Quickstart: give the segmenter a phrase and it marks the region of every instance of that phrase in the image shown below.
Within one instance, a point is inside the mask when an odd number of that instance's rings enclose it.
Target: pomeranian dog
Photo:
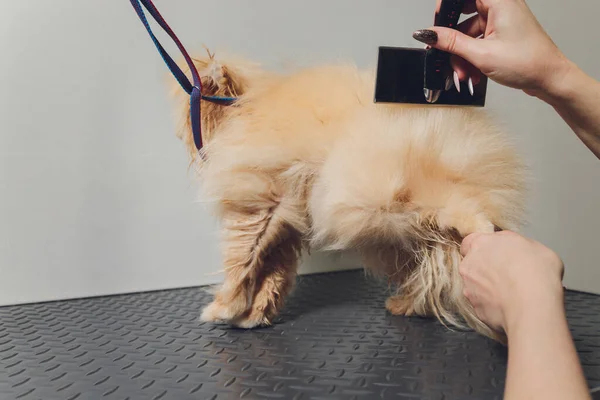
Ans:
[[[459,250],[462,238],[473,232],[492,232],[498,227],[517,231],[522,223],[525,185],[524,166],[506,135],[484,112],[472,108],[375,104],[373,100],[375,76],[373,71],[362,71],[351,65],[331,65],[308,68],[286,74],[271,72],[240,58],[217,59],[210,54],[194,61],[202,77],[204,95],[238,97],[234,106],[224,106],[202,101],[201,108],[204,147],[202,158],[194,145],[189,120],[190,113],[189,98],[182,95],[180,138],[184,141],[199,172],[203,195],[210,201],[221,223],[225,280],[200,318],[246,328],[269,325],[282,307],[286,296],[294,286],[299,256],[305,247],[324,250],[351,250],[359,253],[366,269],[388,280],[395,290],[384,305],[394,315],[434,316],[447,326],[470,328],[502,342],[504,337],[480,321],[464,296],[458,268],[461,258]]]

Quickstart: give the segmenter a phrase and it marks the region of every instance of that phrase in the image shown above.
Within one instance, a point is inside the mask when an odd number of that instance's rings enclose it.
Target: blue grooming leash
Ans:
[[[238,98],[231,97],[207,96],[202,95],[202,83],[198,72],[191,58],[175,34],[166,22],[152,2],[151,0],[130,0],[130,1],[138,16],[142,22],[163,59],[169,69],[181,86],[190,96],[190,107],[192,131],[196,148],[200,151],[203,146],[201,128],[200,100],[204,100],[217,104],[225,106],[233,104]],[[142,5],[154,19],[172,39],[175,43],[184,57],[192,75],[192,83],[162,46],[154,34],[144,13]]]

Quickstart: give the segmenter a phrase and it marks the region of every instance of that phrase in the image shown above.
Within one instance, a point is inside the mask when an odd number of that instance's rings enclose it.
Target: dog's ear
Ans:
[[[201,77],[203,87],[202,94],[208,96],[231,97],[239,97],[244,93],[249,84],[249,78],[244,72],[244,66],[241,61],[237,62],[230,60],[215,59],[215,54],[207,50],[208,56],[204,58],[197,58],[193,59],[196,67]]]
[[[200,58],[193,58],[194,64],[200,75],[202,84],[202,95],[207,96],[230,97],[240,99],[263,73],[259,67],[244,60],[232,58],[215,58],[215,54],[207,50],[207,56]],[[198,154],[195,146],[191,129],[189,96],[181,88],[175,79],[171,77],[171,84],[174,96],[177,100],[177,112],[180,124],[177,135],[185,144],[193,158]],[[202,100],[201,105],[202,138],[204,143],[208,143],[215,132],[231,113],[232,106],[222,105]],[[191,80],[191,75],[187,63],[183,62],[179,64],[182,69]]]

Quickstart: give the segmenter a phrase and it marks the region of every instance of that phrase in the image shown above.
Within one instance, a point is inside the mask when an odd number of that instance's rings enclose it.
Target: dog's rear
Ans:
[[[328,66],[312,68],[285,76],[223,64],[229,76],[214,74],[216,62],[213,58],[203,61],[204,70],[214,71],[206,77],[219,84],[205,86],[210,94],[235,95],[241,98],[235,107],[203,105],[207,160],[202,167],[202,178],[205,194],[214,200],[224,225],[226,282],[202,317],[208,320],[223,320],[248,327],[269,323],[279,309],[292,286],[299,249],[305,240],[315,247],[360,251],[367,267],[387,277],[400,288],[399,294],[388,299],[387,308],[395,314],[434,315],[451,324],[460,326],[460,315],[474,328],[489,336],[496,336],[477,319],[462,295],[461,281],[458,272],[460,239],[471,232],[493,230],[495,226],[514,230],[521,223],[523,196],[523,167],[506,138],[483,113],[468,109],[377,105],[372,102],[373,75],[350,66]],[[189,147],[193,146],[188,129],[185,137]]]
[[[523,167],[503,134],[479,111],[467,109],[444,108],[398,107],[393,110],[382,110],[374,105],[348,119],[343,128],[344,136],[337,142],[320,171],[314,186],[310,203],[313,220],[313,241],[334,249],[356,249],[363,254],[364,263],[371,270],[384,275],[400,287],[399,294],[388,299],[387,308],[395,314],[435,315],[453,325],[461,326],[455,314],[461,314],[472,325],[489,336],[495,335],[477,320],[462,294],[462,283],[457,269],[460,261],[459,245],[462,237],[474,232],[493,232],[495,228],[517,229],[521,223],[523,198]]]

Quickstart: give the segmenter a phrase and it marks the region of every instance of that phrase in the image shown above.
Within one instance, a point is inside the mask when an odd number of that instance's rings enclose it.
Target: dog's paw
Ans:
[[[239,307],[235,307],[235,304],[224,304],[217,300],[215,300],[210,304],[203,309],[200,319],[205,322],[214,322],[227,323],[234,320],[239,317],[247,311]]]
[[[274,318],[277,314],[281,302],[275,301],[277,295],[268,291],[261,291],[253,300],[251,307],[247,309],[238,304],[237,308],[234,303],[226,304],[218,300],[213,301],[212,303],[205,307],[201,315],[200,319],[205,322],[225,323],[236,327],[248,329],[260,327],[270,326]]]
[[[271,320],[274,314],[266,311],[256,306],[251,309],[240,312],[240,311],[227,306],[216,301],[214,302],[205,307],[200,317],[201,321],[207,322],[224,323],[240,328],[249,329],[271,325]]]
[[[233,325],[239,328],[249,329],[262,327],[266,327],[271,325],[271,319],[263,312],[255,310],[252,310],[245,315],[232,321],[232,325]]]
[[[412,302],[408,299],[400,295],[394,295],[396,296],[391,296],[387,299],[385,304],[386,308],[391,314],[396,315],[403,315],[408,316],[415,315],[415,310]]]

